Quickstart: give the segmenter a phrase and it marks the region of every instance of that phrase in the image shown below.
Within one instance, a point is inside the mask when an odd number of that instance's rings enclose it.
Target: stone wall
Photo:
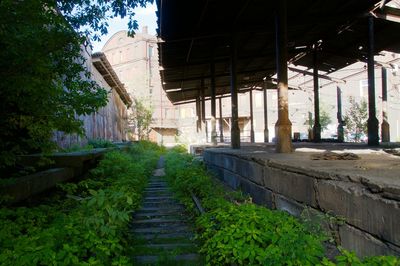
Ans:
[[[374,191],[373,186],[352,180],[347,177],[341,178],[332,174],[313,171],[306,171],[302,168],[291,167],[289,162],[287,165],[277,164],[269,160],[260,160],[247,154],[232,153],[220,151],[216,149],[206,149],[203,155],[204,161],[208,169],[214,173],[222,180],[234,189],[241,189],[250,195],[255,203],[272,209],[277,209],[286,211],[293,215],[298,216],[305,210],[324,215],[327,214],[345,218],[343,224],[337,224],[333,229],[337,244],[354,251],[360,256],[366,256],[388,254],[400,255],[400,198],[393,194],[388,194],[378,188]]]

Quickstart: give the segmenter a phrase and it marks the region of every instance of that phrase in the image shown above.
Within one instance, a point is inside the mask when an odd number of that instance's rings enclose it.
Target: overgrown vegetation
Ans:
[[[106,105],[107,99],[107,92],[90,79],[90,74],[84,66],[85,60],[82,55],[89,47],[88,38],[98,39],[101,34],[107,33],[107,19],[111,17],[122,17],[129,16],[129,35],[133,34],[138,25],[134,18],[133,9],[137,6],[142,6],[153,0],[90,1],[82,0],[1,0],[0,5],[0,72],[0,130],[0,174],[14,166],[19,155],[34,152],[51,151],[55,146],[51,139],[54,130],[62,131],[66,133],[74,133],[83,134],[82,123],[77,116],[91,113]]]
[[[132,124],[134,128],[134,132],[137,136],[139,140],[148,140],[149,138],[149,134],[151,129],[150,126],[153,121],[153,111],[151,107],[151,106],[146,105],[145,101],[143,100],[138,99],[134,98],[134,103],[132,107],[132,112],[129,117],[129,121],[131,125]]]
[[[0,213],[1,226],[0,231],[0,265],[132,265],[128,256],[129,246],[127,240],[127,226],[133,211],[138,208],[147,178],[155,167],[158,158],[162,150],[155,145],[147,142],[133,145],[128,153],[117,151],[109,152],[96,168],[90,172],[89,178],[77,183],[67,183],[59,186],[65,192],[54,196],[41,205],[29,208],[25,207],[1,208]]]
[[[359,103],[355,101],[354,97],[349,97],[349,101],[350,105],[345,115],[344,120],[346,127],[346,131],[349,132],[354,133],[354,139],[356,142],[360,142],[360,138],[363,134],[367,135],[367,123],[368,115],[367,102],[362,98]]]
[[[211,178],[200,162],[188,155],[182,153],[182,149],[169,152],[166,156],[166,168],[167,178],[182,201],[192,213],[196,213],[190,194],[193,193],[200,198],[207,214],[201,215],[197,214],[196,222],[198,237],[202,245],[201,252],[205,254],[207,265],[340,265],[399,265],[400,261],[396,257],[386,256],[373,257],[360,260],[354,253],[341,249],[341,255],[336,258],[336,263],[324,257],[323,241],[328,239],[327,234],[318,234],[295,218],[281,211],[273,211],[253,204],[238,192],[227,192]]]

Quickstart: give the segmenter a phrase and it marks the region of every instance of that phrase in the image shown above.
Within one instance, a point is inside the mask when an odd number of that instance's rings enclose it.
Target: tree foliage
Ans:
[[[367,134],[367,123],[368,115],[367,102],[363,99],[361,99],[360,103],[355,101],[354,97],[349,97],[349,100],[350,106],[345,115],[344,120],[346,127],[349,132],[355,133],[355,141],[359,141],[362,134]]]
[[[124,17],[128,15],[131,19],[129,25],[131,36],[137,27],[137,23],[133,18],[133,8],[139,5],[143,6],[153,0],[117,0],[113,1],[99,0],[95,1],[79,0],[1,0],[0,5],[0,96],[1,103],[0,110],[0,169],[14,165],[16,161],[17,155],[32,152],[50,150],[53,145],[50,140],[55,129],[69,133],[83,133],[82,122],[76,117],[91,113],[107,103],[107,92],[90,79],[90,73],[85,69],[82,54],[82,48],[87,39],[87,34],[91,34],[91,38],[97,40],[101,34],[107,33],[107,19],[116,16]]]
[[[320,121],[321,129],[322,131],[327,129],[329,124],[333,121],[332,120],[329,115],[329,114],[323,106],[324,105],[321,105],[320,112]],[[304,125],[308,125],[311,130],[314,124],[314,118],[311,117],[305,121]]]
[[[152,115],[153,112],[151,107],[147,106],[146,105],[143,100],[138,99],[134,99],[134,103],[132,108],[132,112],[129,119],[130,121],[133,125],[135,129],[135,133],[137,134],[139,140],[144,140],[148,139],[149,135],[151,129],[150,126],[153,120]]]

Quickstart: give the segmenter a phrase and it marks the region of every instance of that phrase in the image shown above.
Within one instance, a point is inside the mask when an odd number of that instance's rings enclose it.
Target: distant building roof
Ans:
[[[112,89],[115,89],[121,98],[122,100],[128,107],[132,105],[132,100],[129,95],[125,88],[123,83],[122,83],[113,69],[107,58],[105,54],[101,52],[97,52],[92,55],[92,60],[93,64],[95,67],[103,77]]]

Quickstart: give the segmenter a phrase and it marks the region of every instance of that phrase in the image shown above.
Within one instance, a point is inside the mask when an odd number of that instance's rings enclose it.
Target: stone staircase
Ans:
[[[131,226],[135,241],[135,245],[133,248],[135,255],[134,259],[135,265],[203,265],[201,258],[197,253],[197,247],[193,241],[194,235],[192,229],[188,224],[187,216],[185,212],[184,206],[177,202],[169,188],[164,177],[163,160],[161,157],[158,166],[149,181],[148,187],[145,190],[142,208],[135,213]]]

